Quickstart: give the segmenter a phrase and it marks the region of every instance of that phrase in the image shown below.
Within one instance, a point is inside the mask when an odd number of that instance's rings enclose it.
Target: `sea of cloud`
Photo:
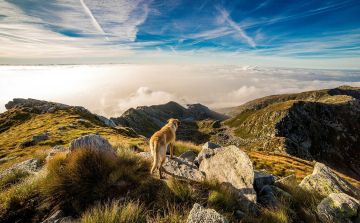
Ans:
[[[71,105],[78,105],[83,106],[96,113],[108,117],[115,117],[119,116],[128,109],[146,105],[147,106],[166,103],[170,101],[175,101],[181,104],[196,103],[201,103],[213,109],[237,106],[254,99],[269,95],[301,92],[305,91],[337,87],[343,85],[347,85],[360,87],[360,70],[327,70],[282,68],[224,65],[151,65],[117,64],[119,65],[93,65],[31,66],[0,66],[0,112],[4,112],[6,103],[14,98],[33,98],[43,100],[59,102]]]

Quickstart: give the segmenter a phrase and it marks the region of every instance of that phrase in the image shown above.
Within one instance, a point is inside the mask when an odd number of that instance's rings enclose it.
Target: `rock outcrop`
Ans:
[[[10,173],[14,171],[20,170],[32,173],[38,172],[39,170],[40,163],[39,159],[35,158],[34,158],[13,165],[9,168],[0,172],[0,176]]]
[[[228,223],[228,220],[223,216],[212,209],[205,209],[204,207],[197,203],[195,203],[188,217],[187,222],[188,223]]]
[[[353,198],[343,193],[331,193],[328,197],[323,199],[317,208],[317,214],[320,220],[325,223],[355,223],[360,222],[360,201]]]
[[[46,161],[48,161],[56,154],[62,152],[66,152],[66,150],[62,147],[58,145],[57,145],[55,146],[54,146],[52,150],[51,150],[46,158]]]
[[[137,109],[132,108],[124,112],[120,117],[112,118],[111,119],[115,124],[121,126],[125,127],[129,127],[133,129],[138,133],[143,135],[149,137],[155,132],[161,129],[167,122],[168,118],[176,118],[183,122],[182,125],[184,125],[189,122],[190,123],[186,131],[181,129],[177,129],[177,138],[182,137],[188,136],[189,132],[194,132],[198,127],[191,125],[192,121],[197,120],[201,120],[212,119],[216,120],[218,119],[223,120],[227,117],[211,110],[204,106],[199,104],[191,105],[187,105],[187,108],[182,106],[175,102],[169,102],[169,103],[160,105],[146,106],[140,106],[136,108]]]
[[[5,106],[7,110],[10,110],[16,108],[26,109],[26,111],[34,113],[52,113],[58,110],[63,110],[75,108],[93,115],[99,120],[112,127],[116,127],[117,125],[112,121],[102,116],[96,114],[92,114],[90,111],[83,107],[79,106],[71,106],[64,104],[59,103],[40,100],[32,99],[26,99],[16,98],[12,100],[14,101],[9,101]]]
[[[256,193],[253,187],[254,179],[254,172],[252,163],[248,156],[236,146],[227,146],[229,147],[224,147],[212,149],[206,147],[202,149],[197,158],[199,165],[199,169],[205,173],[207,179],[215,179],[231,188],[236,192],[244,196],[243,203],[242,205],[247,208],[251,208],[256,201]]]
[[[256,100],[243,107],[235,117],[226,121],[224,124],[234,129],[235,136],[225,135],[222,137],[224,142],[240,145],[245,148],[274,152],[278,152],[294,156],[310,161],[314,160],[328,164],[331,168],[360,181],[360,145],[358,141],[360,137],[360,88],[340,87],[335,89],[306,92],[290,95],[283,95],[271,96]]]
[[[91,149],[97,152],[106,154],[110,156],[117,157],[117,156],[111,145],[108,140],[98,135],[94,134],[92,135],[88,135],[72,140],[69,145],[68,149],[68,153],[70,153],[74,150],[79,149]]]
[[[325,196],[331,195],[329,194],[333,193],[344,193],[348,195],[357,199],[360,199],[360,190],[352,185],[348,182],[337,175],[332,169],[321,163],[317,162],[315,165],[313,173],[310,175],[305,177],[299,185],[302,188],[309,191],[313,191]]]

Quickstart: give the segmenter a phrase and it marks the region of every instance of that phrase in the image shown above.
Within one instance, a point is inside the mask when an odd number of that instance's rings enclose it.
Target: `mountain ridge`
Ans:
[[[338,88],[307,92],[297,94],[287,95],[271,96],[255,100],[250,103],[239,108],[240,113],[225,122],[225,125],[233,129],[235,135],[232,142],[250,150],[277,151],[311,161],[315,160],[326,163],[333,168],[341,172],[360,180],[360,146],[357,144],[360,137],[359,126],[360,128],[360,88],[352,88],[348,86],[343,86]],[[289,100],[294,98],[301,99],[307,98],[309,100]]]
[[[183,126],[185,125],[188,129],[186,134],[189,135],[189,131],[194,130],[195,127],[194,124],[197,121],[203,121],[207,120],[213,122],[219,121],[217,125],[219,126],[219,122],[223,120],[227,119],[227,116],[223,115],[211,110],[207,107],[198,103],[199,104],[189,104],[184,107],[177,103],[172,101],[165,104],[149,106],[140,106],[135,109],[131,108],[124,112],[120,117],[115,118],[113,117],[109,119],[119,126],[121,126],[133,128],[137,132],[147,137],[149,137],[155,132],[159,130],[166,124],[168,119],[172,118],[176,118],[181,121]],[[179,129],[178,132],[181,136],[186,131]],[[186,137],[182,138],[186,140]]]

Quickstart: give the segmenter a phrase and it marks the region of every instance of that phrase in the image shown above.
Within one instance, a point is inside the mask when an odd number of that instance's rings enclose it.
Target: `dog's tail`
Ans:
[[[150,173],[153,174],[154,170],[159,166],[160,157],[159,150],[159,140],[160,139],[156,138],[151,142],[150,146],[151,150],[154,160],[154,162]]]

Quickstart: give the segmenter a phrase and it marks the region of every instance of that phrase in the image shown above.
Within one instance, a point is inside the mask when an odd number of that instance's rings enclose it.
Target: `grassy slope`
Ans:
[[[64,110],[59,110],[53,113],[37,114],[31,113],[26,115],[22,115],[22,117],[26,117],[24,121],[20,119],[13,123],[10,128],[0,133],[0,170],[8,167],[15,163],[17,163],[35,156],[44,156],[54,145],[60,145],[65,148],[67,147],[71,140],[80,137],[84,135],[97,133],[106,138],[114,145],[120,141],[132,141],[141,143],[142,140],[133,137],[137,136],[132,131],[119,127],[113,128],[106,125],[95,116],[89,113],[76,108],[72,109]],[[49,135],[47,140],[36,143],[30,143],[30,146],[24,146],[22,145],[25,141],[32,142],[32,136],[39,135],[40,134],[48,133]],[[3,119],[13,116],[20,111],[12,111],[1,115]],[[70,128],[69,124],[77,125],[79,128]],[[78,119],[86,119],[85,123],[79,123]],[[59,130],[59,128],[66,126],[66,130]]]

